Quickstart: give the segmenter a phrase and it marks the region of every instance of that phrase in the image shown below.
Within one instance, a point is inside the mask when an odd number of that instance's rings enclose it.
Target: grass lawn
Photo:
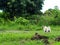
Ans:
[[[55,45],[59,45],[60,43],[60,42],[58,42],[54,41],[55,38],[60,35],[60,31],[58,30],[54,31],[56,30],[52,30],[52,31],[47,33],[42,31],[42,30],[38,31],[6,31],[0,32],[0,45],[44,45],[43,41],[41,40],[31,40],[31,38],[36,32],[40,34],[41,35],[43,35],[49,37],[49,39],[50,45],[53,45],[51,44]]]

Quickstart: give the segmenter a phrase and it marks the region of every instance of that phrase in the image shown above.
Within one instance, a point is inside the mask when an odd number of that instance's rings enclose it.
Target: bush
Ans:
[[[47,16],[41,16],[39,21],[38,25],[51,25],[51,22],[55,19],[53,17]]]
[[[56,18],[51,22],[51,24],[56,25],[60,25],[60,17]]]
[[[29,23],[29,20],[25,19],[21,17],[16,19],[15,18],[15,23],[21,24],[25,25]]]

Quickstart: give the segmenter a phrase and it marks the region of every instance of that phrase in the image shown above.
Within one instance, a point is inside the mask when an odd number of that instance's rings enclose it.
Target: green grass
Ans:
[[[40,41],[28,41],[23,40],[19,41],[13,41],[0,43],[0,45],[42,45],[44,44]]]
[[[52,44],[53,45],[60,45],[60,42],[54,42],[56,43]]]
[[[58,31],[52,30],[51,32],[47,33],[46,33],[41,30],[42,31],[8,31],[0,32],[0,45],[44,45],[43,41],[41,40],[32,40],[34,41],[30,40],[31,38],[36,32],[40,34],[40,35],[44,35],[49,37],[49,42],[51,42],[51,45],[53,44],[53,45],[57,44],[55,45],[59,45],[60,43],[53,40],[56,38],[56,37],[60,35],[60,31]],[[53,42],[53,43],[52,44],[52,42]],[[56,42],[56,43],[55,44],[55,42]]]

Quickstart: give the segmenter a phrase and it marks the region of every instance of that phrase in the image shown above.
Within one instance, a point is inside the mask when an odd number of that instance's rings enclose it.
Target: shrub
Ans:
[[[38,25],[51,25],[51,21],[55,20],[54,19],[53,17],[47,16],[41,16],[39,21]]]
[[[21,24],[25,25],[29,23],[29,20],[25,19],[21,17],[16,19],[15,18],[15,23]]]

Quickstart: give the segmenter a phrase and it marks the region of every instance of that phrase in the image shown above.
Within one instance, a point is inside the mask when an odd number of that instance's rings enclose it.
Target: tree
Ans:
[[[48,15],[56,18],[57,17],[60,15],[60,11],[57,5],[56,7],[55,5],[54,9],[49,9],[45,11],[44,15]]]
[[[40,12],[41,8],[42,10],[43,1],[45,0],[0,0],[0,9],[2,9],[7,15],[8,13],[8,15],[4,17],[13,18],[15,15],[17,17],[22,16],[22,14],[27,14],[25,13],[32,14],[38,14],[36,13]],[[24,16],[25,15],[23,15],[23,16]]]
[[[56,7],[55,5],[54,9],[50,9],[46,10],[44,14],[46,16],[44,17],[49,16],[47,17],[49,19],[50,18],[50,23],[54,25],[60,25],[60,11],[57,5]],[[46,19],[46,18],[45,18],[45,19]],[[49,21],[49,20],[48,20],[48,21]]]

